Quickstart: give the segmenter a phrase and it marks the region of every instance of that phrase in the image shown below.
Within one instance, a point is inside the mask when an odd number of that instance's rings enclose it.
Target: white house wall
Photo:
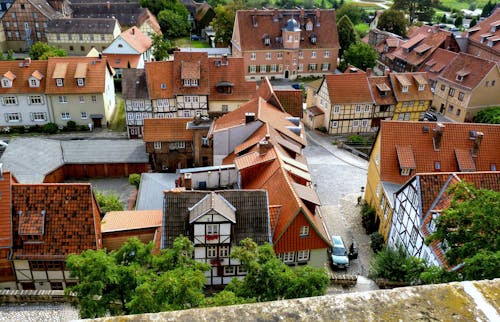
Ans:
[[[192,186],[193,188],[199,187],[200,182],[205,182],[207,189],[213,189],[223,187],[230,187],[237,183],[237,171],[234,167],[233,169],[227,169],[215,170],[204,172],[194,172],[191,174]]]
[[[218,131],[213,134],[213,143],[214,165],[221,165],[224,158],[232,152],[233,152],[236,147],[237,146],[242,143],[259,128],[263,124],[259,121],[255,121],[239,126],[225,129]]]
[[[44,94],[36,93],[25,94],[2,94],[0,102],[1,105],[0,126],[23,126],[44,125],[51,122],[51,115],[49,114],[48,99]],[[21,113],[21,121],[6,121],[6,113]],[[8,96],[9,97],[16,97],[17,101],[17,104],[11,105],[4,105],[4,98]],[[41,104],[30,104],[29,96],[39,96],[43,99]],[[31,113],[44,113],[45,117],[45,120],[33,121]]]
[[[103,94],[103,99],[105,116],[106,120],[111,120],[115,112],[116,105],[115,94],[115,90],[113,78],[109,70],[106,70],[105,75],[105,90]]]
[[[103,49],[103,54],[131,54],[135,55],[142,54],[139,52],[131,46],[120,36],[118,36],[104,51]]]

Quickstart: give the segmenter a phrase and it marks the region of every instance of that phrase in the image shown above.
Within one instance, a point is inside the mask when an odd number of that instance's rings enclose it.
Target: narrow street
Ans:
[[[332,139],[327,135],[307,130],[307,139],[308,145],[304,151],[314,183],[322,204],[322,212],[326,219],[326,222],[330,235],[340,235],[348,248],[352,241],[358,249],[359,253],[358,259],[352,261],[349,269],[336,271],[336,273],[358,275],[358,284],[355,290],[365,290],[374,289],[374,283],[364,278],[368,276],[370,259],[374,255],[369,245],[370,240],[361,224],[361,220],[359,212],[360,208],[357,204],[358,197],[362,196],[361,189],[366,183],[368,162],[332,145]]]

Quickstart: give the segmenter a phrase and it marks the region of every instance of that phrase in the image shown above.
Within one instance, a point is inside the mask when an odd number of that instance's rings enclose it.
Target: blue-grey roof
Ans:
[[[5,150],[0,160],[3,164],[4,169],[11,172],[20,183],[42,183],[46,175],[64,165],[62,150],[59,141],[47,139],[33,138],[16,138],[11,140],[8,146]]]
[[[120,163],[148,163],[148,155],[146,151],[144,142],[140,140],[76,140],[74,141],[61,141],[63,156],[65,163],[72,164]]]
[[[143,173],[141,176],[141,180],[136,202],[136,210],[158,210],[163,209],[163,200],[164,196],[163,191],[175,188],[175,181],[180,175],[173,173]]]
[[[394,208],[395,195],[394,195],[402,186],[401,184],[391,183],[393,182],[382,181],[381,183],[389,202],[391,206],[391,208]]]

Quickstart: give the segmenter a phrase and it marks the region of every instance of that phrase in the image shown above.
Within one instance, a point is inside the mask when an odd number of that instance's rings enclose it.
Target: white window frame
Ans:
[[[28,99],[30,104],[34,104],[39,105],[43,104],[43,97],[40,95],[30,95]]]
[[[323,63],[322,66],[322,71],[328,71],[329,69],[329,63]]]
[[[292,250],[292,252],[287,252],[282,254],[282,258],[284,263],[293,263],[295,259],[295,254]]]
[[[58,103],[64,104],[68,103],[68,100],[66,95],[59,95],[58,98]]]
[[[270,67],[270,72],[276,72],[277,70],[277,65],[275,64],[271,64]]]
[[[94,104],[98,103],[97,102],[97,96],[96,95],[92,95],[91,98],[91,102]]]
[[[59,87],[63,87],[64,85],[64,80],[61,78],[56,78],[56,86]]]
[[[332,128],[338,128],[338,121],[332,121]]]
[[[31,115],[32,120],[36,122],[42,122],[47,120],[47,116],[45,112],[32,112]]]
[[[85,97],[82,95],[79,96],[79,101],[81,104],[85,103]]]
[[[361,106],[362,105],[358,104],[356,105],[355,106],[355,113],[360,113],[361,111]]]
[[[266,52],[266,56],[265,59],[267,60],[271,60],[271,52]]]
[[[68,112],[61,112],[61,120],[71,120],[71,114]]]
[[[260,65],[260,73],[266,73],[267,71],[267,66],[265,64],[261,64],[263,65]]]
[[[18,123],[22,121],[22,117],[21,113],[15,112],[13,113],[5,113],[5,116],[6,122],[11,123]]]
[[[317,56],[317,52],[316,51],[312,51],[311,54],[311,58],[315,59]]]
[[[353,120],[353,128],[355,128],[359,127],[359,120]]]
[[[248,72],[252,73],[256,73],[256,65],[250,65],[250,69],[249,67],[250,71]]]
[[[219,225],[217,224],[207,224],[205,228],[206,228],[206,235],[212,236],[214,235],[218,235],[219,233]]]
[[[87,112],[81,112],[80,115],[81,115],[81,119],[88,119],[88,115]]]
[[[2,79],[2,87],[5,88],[11,88],[12,86],[12,81],[6,78]]]
[[[299,64],[298,67],[298,71],[301,72],[303,71],[303,64]]]
[[[229,257],[229,250],[230,252],[229,246],[223,245],[224,246],[219,246],[219,257]]]
[[[300,237],[309,236],[309,234],[310,226],[308,225],[304,226],[301,226],[300,229]]]
[[[216,258],[217,256],[217,246],[207,246],[206,249],[206,254],[207,258]]]
[[[324,53],[324,58],[329,58],[330,57],[330,53],[327,49]]]
[[[402,91],[403,93],[407,93],[408,91],[408,86],[406,85],[404,86],[402,86]]]
[[[236,271],[235,266],[224,266],[224,276],[226,276],[235,275]]]
[[[85,80],[82,78],[77,78],[77,84],[80,88],[81,87],[85,85]]]
[[[17,105],[18,103],[17,97],[15,96],[4,96],[3,99],[3,104],[6,105]]]
[[[364,112],[370,112],[371,108],[371,106],[367,104],[366,106],[365,104]]]
[[[256,53],[254,52],[253,51],[250,55],[250,60],[256,60]]]
[[[277,59],[279,59],[279,60],[283,58],[283,52],[279,51],[277,54]]]
[[[366,128],[367,126],[368,128],[368,120],[364,119],[366,120],[362,120],[362,127]]]
[[[297,252],[297,261],[300,262],[304,262],[309,260],[309,256],[310,252],[309,250],[301,250]]]
[[[154,141],[156,142],[153,142],[153,146],[155,150],[161,150],[162,146],[162,142],[158,141]]]
[[[31,78],[29,82],[29,86],[32,88],[39,87],[39,80],[35,79],[36,78]]]

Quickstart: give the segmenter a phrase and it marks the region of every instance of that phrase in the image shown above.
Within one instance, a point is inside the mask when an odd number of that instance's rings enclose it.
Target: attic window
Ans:
[[[306,29],[307,31],[311,31],[313,30],[313,26],[312,22],[309,21],[306,25]]]
[[[435,170],[437,170],[437,171],[441,169],[441,165],[440,161],[435,161],[434,164]]]
[[[11,88],[12,86],[12,81],[6,78],[4,78],[2,79],[2,83],[1,83],[3,88]]]
[[[123,44],[118,44],[118,48],[123,48]]]
[[[466,76],[470,73],[470,71],[463,69],[462,69],[458,71],[456,75],[456,80],[459,81],[463,81]]]
[[[402,86],[402,91],[403,93],[407,93],[408,91],[408,87],[409,86],[406,85]]]
[[[167,87],[168,86],[164,83],[161,83],[161,89],[166,89]]]
[[[424,91],[425,87],[425,84],[419,84],[418,87],[418,91]]]
[[[271,44],[271,40],[269,35],[265,34],[263,38],[264,45],[269,46]]]
[[[216,84],[216,89],[218,93],[227,94],[232,94],[234,85],[233,83],[225,81],[223,81]]]
[[[56,86],[61,87],[65,86],[64,85],[64,80],[61,78],[56,78]]]
[[[83,78],[77,78],[77,84],[79,87],[83,87],[85,84],[85,79]]]
[[[312,44],[316,44],[317,40],[317,36],[313,34],[313,35],[310,36],[310,40]]]
[[[29,87],[33,88],[35,87],[39,87],[40,83],[39,80],[38,80],[35,78],[30,78],[29,81]]]
[[[199,84],[199,80],[197,79],[183,79],[183,85],[186,87],[197,87]]]

